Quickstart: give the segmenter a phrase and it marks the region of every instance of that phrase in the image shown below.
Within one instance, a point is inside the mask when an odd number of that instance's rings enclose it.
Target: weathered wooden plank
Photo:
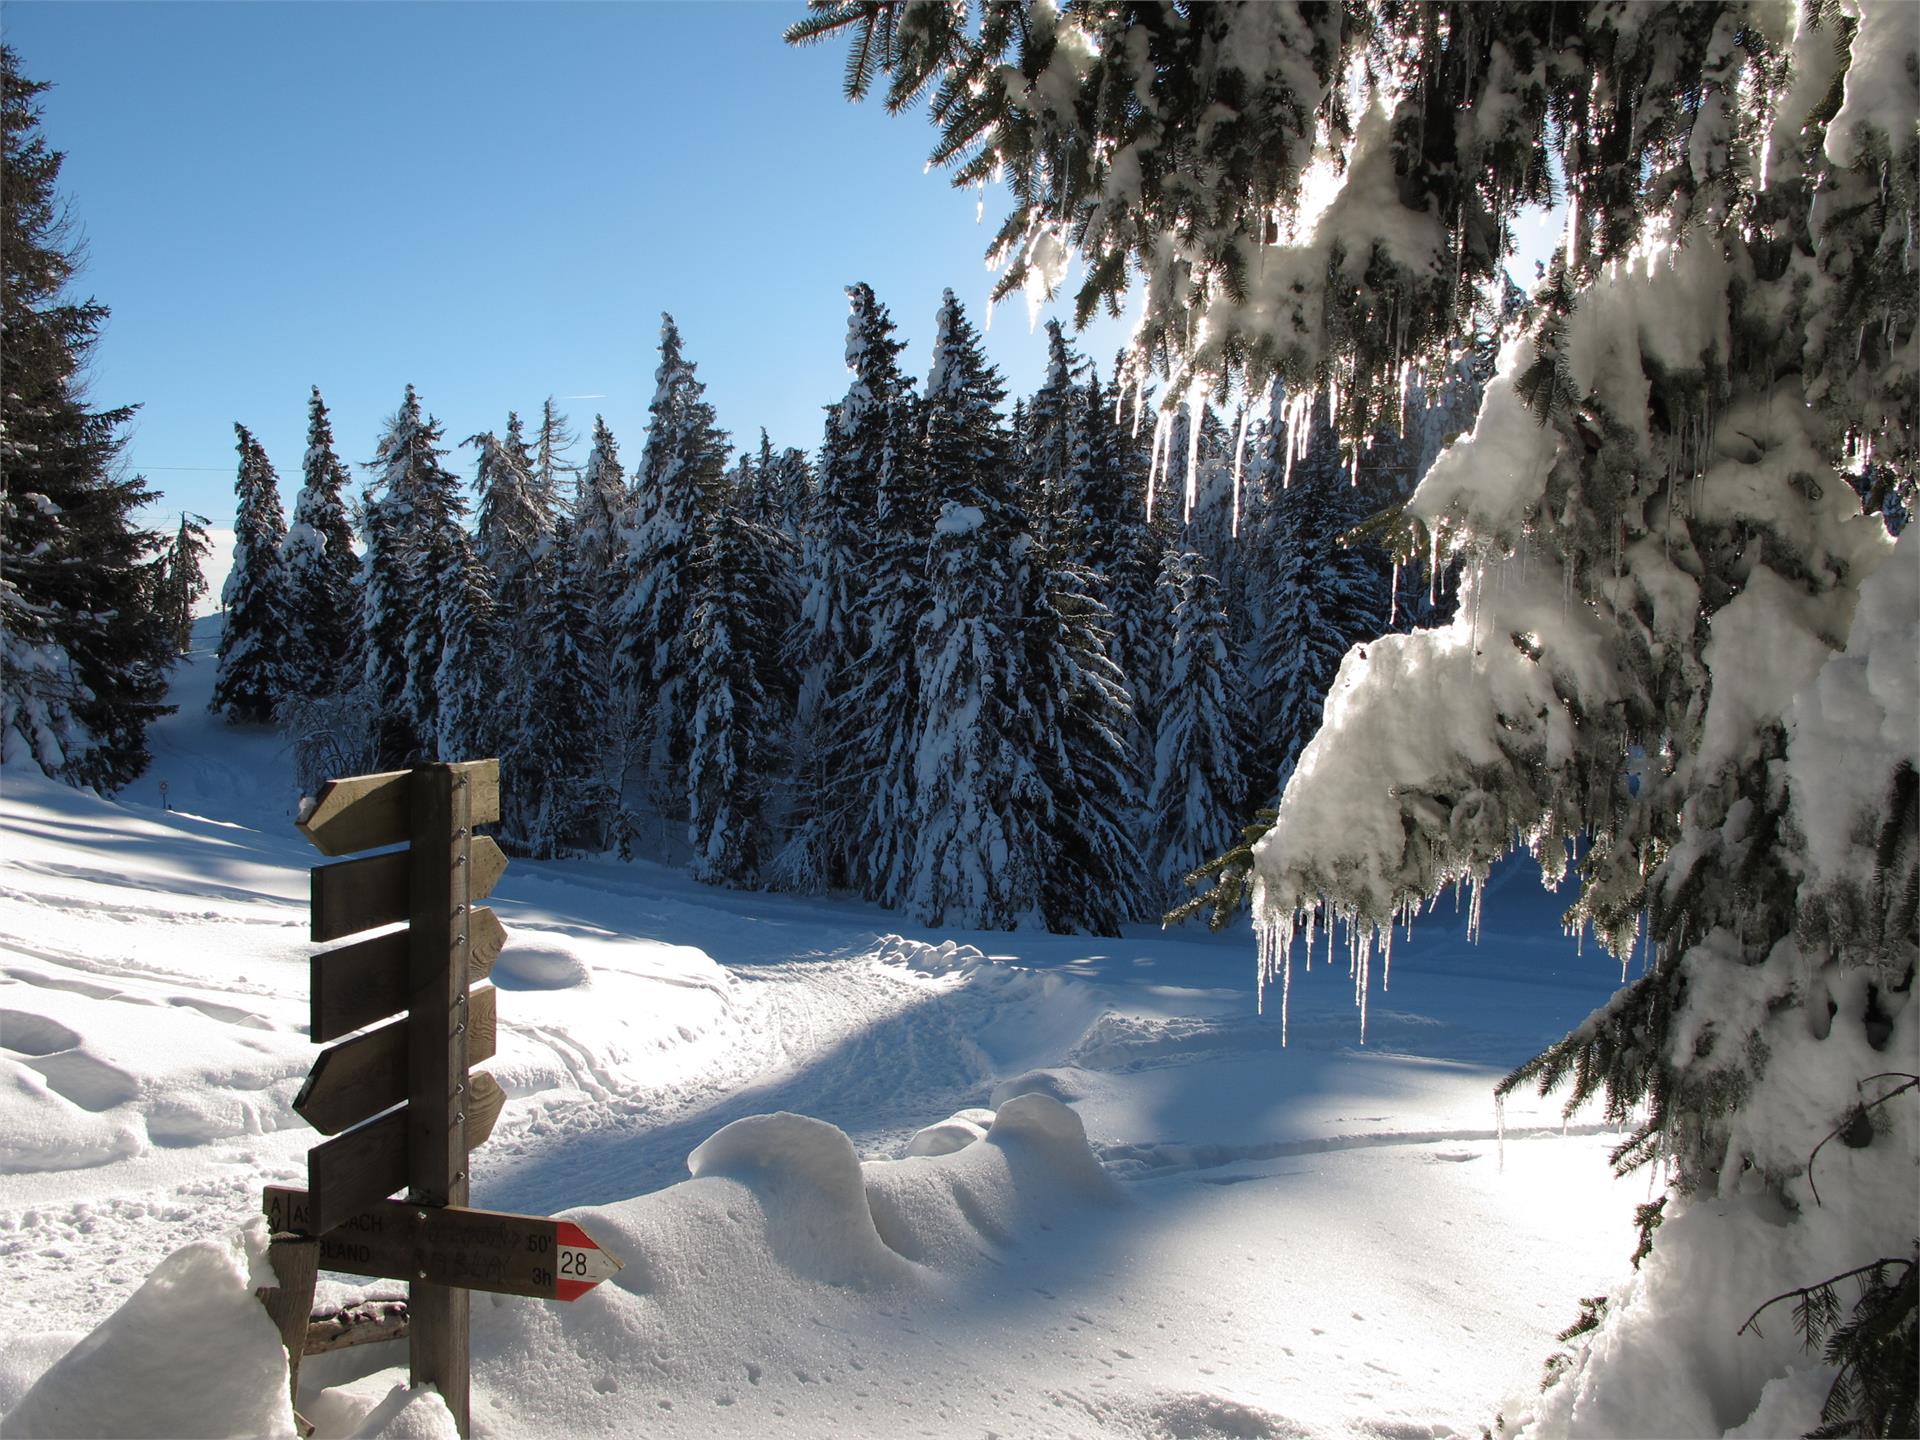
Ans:
[[[315,1042],[326,1043],[404,1011],[407,1001],[409,940],[405,931],[394,931],[314,956],[311,963],[310,1006],[310,1036]],[[469,923],[468,983],[487,979],[508,935],[493,909],[481,906],[473,911]]]
[[[311,939],[317,942],[331,941],[362,931],[404,921],[409,918],[409,851],[397,851],[315,867],[311,871]]]
[[[280,1334],[288,1355],[290,1403],[297,1405],[300,1362],[306,1352],[307,1327],[316,1284],[319,1243],[317,1239],[278,1233],[270,1242],[268,1256],[278,1282],[277,1286],[256,1292]]]
[[[470,984],[487,978],[507,939],[507,931],[490,907],[479,907],[471,910],[468,920],[468,976]]]
[[[408,1099],[406,1115],[408,1200],[417,1207],[464,1206],[468,1196],[465,1118],[468,920],[471,908],[464,884],[471,873],[474,785],[447,765],[417,766],[409,789],[410,973],[408,1017]],[[470,1435],[469,1294],[428,1277],[411,1281],[410,1381],[437,1386],[461,1437]]]
[[[483,1145],[489,1138],[501,1113],[507,1098],[504,1090],[488,1072],[472,1071],[468,1079],[465,1113],[468,1145],[471,1150]]]
[[[328,780],[297,827],[324,855],[337,856],[409,840],[409,787],[412,771],[397,771]],[[472,787],[471,826],[496,823],[500,815],[499,765],[496,759],[466,762],[452,767],[457,775],[465,776]]]
[[[405,1299],[369,1299],[358,1303],[314,1314],[308,1320],[304,1344],[305,1355],[323,1354],[358,1345],[405,1339],[409,1333],[409,1309]]]
[[[312,956],[310,986],[310,1038],[323,1044],[404,1011],[407,998],[408,939],[405,931],[395,931]]]
[[[314,1147],[308,1153],[310,1215],[301,1233],[323,1234],[345,1218],[394,1193],[408,1183],[406,1111],[399,1109]]]
[[[408,1099],[408,1021],[403,1018],[334,1045],[320,1055],[293,1103],[294,1110],[324,1135],[334,1135]],[[468,1004],[468,1064],[478,1063],[493,1057],[497,1033],[494,987],[486,986],[471,993]]]
[[[472,838],[470,865],[472,873],[463,897],[469,903],[484,898],[491,893],[509,863],[505,854],[491,837],[477,836]]]
[[[322,853],[331,857],[407,841],[406,797],[410,771],[403,770],[327,780],[295,827]]]
[[[373,1204],[318,1240],[320,1269],[404,1280],[441,1286],[571,1301],[621,1270],[624,1265],[572,1222],[545,1217],[453,1207],[427,1207],[392,1200]],[[279,1216],[301,1211],[305,1198],[302,1192],[269,1186],[264,1205],[277,1226]]]

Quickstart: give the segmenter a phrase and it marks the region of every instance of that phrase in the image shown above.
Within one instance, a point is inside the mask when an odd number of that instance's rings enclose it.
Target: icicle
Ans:
[[[1291,949],[1290,944],[1282,960],[1281,969],[1282,991],[1282,1044],[1284,1049],[1288,1042],[1290,1015]]]
[[[1243,405],[1240,413],[1236,436],[1232,482],[1232,507],[1230,535],[1236,540],[1239,536],[1241,509],[1241,492],[1244,454],[1251,406]]]
[[[1484,886],[1483,876],[1475,875],[1470,878],[1469,897],[1468,936],[1470,943],[1478,943],[1481,937],[1481,923]]]
[[[1383,995],[1390,991],[1392,949],[1394,941],[1394,926],[1391,920],[1385,928],[1384,937],[1381,941],[1381,946],[1383,965],[1383,982],[1382,987]]]
[[[1147,520],[1151,521],[1153,516],[1159,476],[1170,445],[1171,433],[1171,417],[1168,411],[1157,411],[1155,428],[1150,455],[1150,470],[1146,501]]]
[[[1393,560],[1390,599],[1389,632],[1395,628],[1397,621],[1397,605],[1398,587],[1401,571],[1401,562],[1397,557]]]
[[[1257,993],[1258,1013],[1264,1014],[1264,996],[1266,986],[1277,973],[1281,983],[1281,1020],[1283,1049],[1288,1043],[1290,1008],[1291,954],[1299,912],[1295,911],[1283,918],[1264,922],[1259,927],[1259,956],[1257,964]]]
[[[1184,479],[1184,507],[1183,520],[1190,523],[1197,496],[1198,464],[1200,436],[1206,411],[1206,400],[1197,383],[1188,391],[1187,406],[1189,432],[1187,450],[1186,473]]]
[[[1309,435],[1311,397],[1306,394],[1290,395],[1283,408],[1282,419],[1286,434],[1286,449],[1282,485],[1283,491],[1289,489],[1292,470],[1296,459],[1305,457]]]
[[[1370,987],[1369,982],[1373,934],[1371,927],[1361,930],[1359,918],[1356,914],[1349,923],[1355,952],[1355,966],[1360,1014],[1360,1044],[1365,1045]]]

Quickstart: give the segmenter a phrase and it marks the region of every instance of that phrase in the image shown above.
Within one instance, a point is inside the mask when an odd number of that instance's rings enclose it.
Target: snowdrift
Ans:
[[[904,1289],[930,1295],[976,1266],[1001,1264],[1083,1206],[1115,1206],[1121,1195],[1095,1158],[1077,1115],[1048,1096],[1026,1093],[990,1114],[978,1141],[943,1153],[861,1164],[846,1133],[825,1122],[786,1112],[743,1119],[723,1127],[689,1156],[690,1179],[651,1195],[567,1213],[627,1263],[615,1280],[567,1307],[475,1295],[473,1352],[491,1393],[492,1424],[511,1434],[523,1371],[538,1367],[543,1430],[598,1429],[604,1408],[584,1398],[611,1396],[665,1368],[696,1367],[706,1380],[819,1384],[844,1364],[844,1342],[824,1316],[860,1308],[874,1292]],[[264,1219],[222,1242],[197,1242],[164,1259],[130,1300],[50,1368],[0,1422],[0,1437],[147,1435],[292,1436],[285,1352],[254,1291],[272,1280]],[[326,1434],[438,1435],[451,1425],[444,1407],[376,1375],[335,1386],[312,1382],[327,1367],[312,1363],[302,1395],[303,1412]],[[583,1397],[578,1411],[549,1408],[554,1395]]]

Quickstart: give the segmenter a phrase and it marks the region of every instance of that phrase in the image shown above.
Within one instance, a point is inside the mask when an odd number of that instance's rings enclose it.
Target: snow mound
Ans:
[[[901,966],[922,974],[941,976],[957,973],[968,974],[993,961],[978,947],[949,939],[936,944],[891,934],[880,937],[875,957],[882,963]]]
[[[1105,1432],[1128,1435],[1135,1434],[1160,1440],[1293,1440],[1313,1434],[1311,1429],[1231,1398],[1201,1393],[1169,1393],[1146,1400],[1126,1399],[1081,1400]]]
[[[1027,1095],[1040,1095],[1064,1104],[1084,1098],[1084,1089],[1074,1076],[1062,1069],[1049,1068],[1029,1071],[997,1084],[991,1092],[989,1104],[997,1111],[1013,1099]]]
[[[972,1108],[958,1112],[947,1120],[921,1129],[909,1141],[904,1153],[908,1156],[927,1156],[953,1153],[987,1136],[994,1119],[994,1111],[982,1108]]]
[[[508,990],[540,990],[569,988],[586,983],[591,973],[588,963],[573,950],[555,945],[530,944],[517,939],[504,948],[495,961],[490,978],[495,985]]]
[[[369,1409],[352,1432],[352,1440],[459,1440],[459,1434],[454,1418],[437,1390],[431,1384],[412,1388],[403,1383],[393,1385],[384,1397]]]
[[[287,1390],[287,1361],[278,1334],[253,1291],[273,1277],[266,1261],[267,1232],[264,1218],[257,1217],[227,1242],[201,1241],[173,1252],[115,1313],[45,1372],[0,1423],[0,1436],[293,1436],[295,1427]]]
[[[999,1250],[1018,1249],[1024,1237],[1052,1229],[1056,1221],[1082,1209],[1115,1205],[1121,1192],[1090,1149],[1079,1115],[1046,1095],[1029,1092],[1001,1105],[983,1141],[943,1154],[920,1154],[896,1161],[871,1162],[863,1167],[873,1222],[887,1245],[908,1258],[943,1270],[963,1266]]]
[[[864,1288],[908,1278],[898,1256],[884,1246],[867,1203],[860,1162],[846,1133],[829,1123],[784,1112],[745,1118],[725,1126],[694,1150],[687,1163],[694,1180],[725,1179],[746,1188],[767,1219],[766,1237],[773,1256],[789,1269],[837,1284]]]
[[[78,1051],[68,1051],[22,1061],[0,1056],[0,1174],[71,1170],[102,1165],[143,1153],[148,1148],[137,1127],[126,1120],[98,1113],[103,1107],[85,1103],[87,1095],[69,1093],[75,1081],[89,1078],[76,1068],[90,1058]]]

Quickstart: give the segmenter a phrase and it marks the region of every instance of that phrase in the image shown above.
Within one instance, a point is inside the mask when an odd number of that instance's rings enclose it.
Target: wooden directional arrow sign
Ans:
[[[407,1009],[409,936],[397,931],[350,944],[312,957],[310,1035],[315,1042],[329,1042]],[[469,923],[467,974],[470,985],[486,979],[506,940],[506,930],[491,907],[474,908]]]
[[[412,771],[396,771],[327,781],[296,826],[324,855],[337,856],[404,842],[410,838],[409,784]],[[474,761],[451,766],[456,776],[466,778],[472,787],[472,825],[496,823],[500,817],[499,769],[496,761]]]
[[[457,1207],[425,1207],[387,1199],[347,1218],[319,1238],[319,1267],[333,1271],[565,1301],[575,1300],[623,1268],[623,1263],[570,1221]],[[307,1191],[269,1186],[264,1207],[275,1232],[310,1233],[311,1205]]]
[[[392,851],[316,867],[311,870],[311,939],[328,942],[362,931],[405,921],[410,918],[409,852]],[[507,858],[493,838],[479,835],[471,840],[469,865],[472,873],[470,899],[479,900],[491,893],[507,866]]]
[[[404,1106],[311,1148],[308,1153],[311,1217],[319,1234],[376,1200],[387,1197],[408,1184],[407,1112]],[[505,1090],[485,1071],[474,1071],[468,1075],[463,1098],[466,1141],[469,1149],[476,1149],[488,1140],[505,1104]]]
[[[322,1052],[293,1103],[294,1110],[324,1135],[334,1135],[408,1099],[407,1022],[401,1019],[349,1039]],[[468,994],[467,1063],[475,1066],[495,1054],[497,1029],[494,987],[487,985]]]

